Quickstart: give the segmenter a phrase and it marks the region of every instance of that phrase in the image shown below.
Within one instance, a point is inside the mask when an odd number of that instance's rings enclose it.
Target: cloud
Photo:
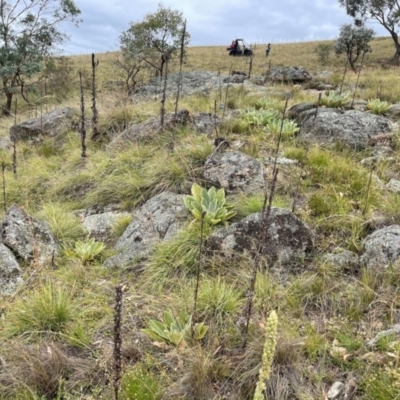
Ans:
[[[259,0],[195,0],[170,0],[163,3],[167,7],[181,11],[187,20],[187,28],[191,35],[191,45],[228,45],[233,38],[244,37],[248,43],[256,43],[324,39],[333,38],[337,36],[341,24],[352,22],[350,18],[335,0],[285,0],[268,4],[264,1],[261,5]],[[133,2],[126,0],[77,0],[77,6],[81,9],[83,21],[78,29],[71,24],[64,24],[63,29],[70,37],[70,41],[66,42],[63,49],[66,54],[76,54],[109,51],[118,49],[119,35],[129,27],[129,23],[143,20],[146,14],[155,12],[159,3],[157,0],[140,0]],[[388,34],[378,24],[372,24],[374,28],[380,36]]]

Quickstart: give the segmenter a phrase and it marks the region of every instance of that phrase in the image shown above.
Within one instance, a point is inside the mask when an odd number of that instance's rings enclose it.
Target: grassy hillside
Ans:
[[[88,142],[87,159],[81,159],[80,136],[71,131],[61,138],[44,140],[37,144],[17,142],[17,173],[13,174],[11,152],[0,151],[0,161],[4,163],[5,202],[0,198],[2,217],[6,208],[15,203],[34,216],[48,221],[62,250],[53,263],[24,265],[24,284],[15,295],[0,298],[0,399],[112,399],[114,372],[113,344],[116,333],[122,336],[122,373],[119,399],[253,399],[262,359],[267,319],[273,309],[279,318],[275,352],[267,388],[268,399],[326,399],[328,390],[335,381],[345,382],[353,392],[349,399],[387,400],[397,398],[400,392],[400,342],[395,335],[384,336],[372,350],[365,344],[379,332],[399,323],[399,296],[400,270],[397,262],[378,272],[363,268],[340,268],[325,259],[323,255],[349,250],[359,254],[362,250],[362,240],[383,222],[400,223],[400,196],[381,187],[391,179],[400,177],[399,132],[394,133],[395,152],[391,161],[377,162],[373,167],[359,162],[370,155],[371,149],[356,153],[342,146],[331,148],[304,145],[294,137],[285,138],[280,145],[280,155],[300,162],[295,166],[281,167],[278,174],[273,205],[290,209],[313,230],[315,248],[311,257],[300,261],[293,271],[286,271],[264,262],[257,276],[253,311],[247,343],[243,349],[244,337],[237,325],[246,301],[254,260],[246,255],[235,261],[214,259],[203,254],[195,319],[209,326],[204,338],[176,346],[148,338],[141,330],[149,327],[150,320],[162,321],[165,311],[192,313],[200,244],[218,227],[202,227],[192,222],[173,241],[157,246],[142,271],[103,268],[102,261],[115,253],[112,246],[130,222],[130,218],[121,218],[115,226],[109,244],[94,260],[86,261],[75,251],[75,242],[88,240],[81,227],[79,210],[112,205],[130,212],[153,196],[166,190],[189,194],[192,182],[202,183],[201,166],[214,149],[214,139],[185,128],[175,132],[175,149],[168,148],[171,133],[160,134],[155,141],[127,145],[117,151],[108,149],[105,143]],[[124,89],[104,89],[103,82],[123,78],[112,63],[117,53],[97,54],[99,126],[102,132],[118,132],[128,124],[159,115],[160,101],[151,101],[134,104],[127,102]],[[90,77],[90,55],[71,57],[71,81],[52,82],[50,77],[30,96],[36,106],[29,108],[19,100],[16,118],[0,118],[0,137],[7,137],[13,124],[61,106],[79,107],[78,69]],[[373,52],[369,55],[360,76],[356,99],[378,98],[393,103],[400,103],[399,69],[389,64],[394,48],[390,38],[377,38],[372,43]],[[252,75],[261,75],[270,66],[302,65],[314,73],[326,70],[334,73],[324,81],[336,85],[342,82],[345,60],[332,55],[327,65],[320,65],[313,51],[317,42],[272,45],[270,57],[266,60],[263,46],[257,46]],[[275,154],[279,135],[267,133],[260,127],[242,127],[235,119],[225,117],[218,133],[231,142],[244,142],[241,151],[260,160]],[[230,69],[249,71],[248,59],[228,57],[225,47],[189,48],[185,71],[205,70],[228,73]],[[228,198],[237,213],[232,222],[262,209],[263,197],[239,195]],[[228,108],[241,110],[259,106],[260,99],[240,88],[230,88],[227,100]],[[180,108],[187,108],[191,113],[212,111],[219,93],[180,99]],[[275,84],[275,89],[292,93],[287,107],[305,101],[317,101],[319,93],[294,85]],[[122,328],[115,333],[115,287],[122,284]],[[269,108],[282,112],[285,102],[281,95],[267,95]],[[349,70],[344,79],[344,89],[353,91],[358,76]],[[90,119],[91,91],[86,90],[86,111]],[[266,167],[267,187],[272,185],[271,167]],[[168,98],[166,111],[174,111],[174,98]]]

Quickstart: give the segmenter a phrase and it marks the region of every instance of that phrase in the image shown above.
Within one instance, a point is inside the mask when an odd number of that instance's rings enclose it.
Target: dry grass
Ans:
[[[291,137],[281,143],[282,155],[300,161],[296,167],[280,167],[274,205],[290,208],[296,199],[296,214],[315,231],[315,248],[312,258],[300,261],[296,274],[270,267],[259,273],[255,289],[254,311],[246,350],[242,348],[243,338],[237,325],[245,299],[252,263],[247,255],[234,260],[204,259],[196,318],[210,327],[202,344],[178,348],[151,342],[141,331],[151,318],[161,320],[164,309],[192,310],[193,274],[198,258],[199,233],[194,225],[168,243],[158,246],[149,261],[142,265],[143,273],[104,269],[100,260],[87,265],[66,256],[82,233],[70,211],[115,203],[130,211],[150,197],[164,190],[188,193],[192,181],[201,181],[200,166],[213,151],[213,140],[184,129],[177,132],[174,153],[166,148],[167,136],[160,135],[153,143],[127,145],[117,151],[109,151],[102,145],[88,141],[88,158],[82,163],[78,133],[70,132],[63,137],[62,144],[50,138],[40,145],[17,144],[18,177],[12,175],[9,152],[1,152],[0,157],[7,165],[5,177],[8,203],[14,202],[48,219],[66,251],[57,258],[55,269],[26,268],[26,283],[14,297],[1,298],[0,339],[0,399],[111,399],[112,391],[108,382],[112,375],[112,310],[115,284],[122,281],[128,287],[124,293],[122,337],[125,345],[121,399],[143,399],[163,393],[164,399],[251,399],[257,382],[263,348],[266,316],[275,308],[279,317],[279,331],[271,378],[267,384],[268,398],[279,400],[323,399],[332,382],[354,377],[358,387],[353,399],[393,400],[393,392],[382,390],[379,381],[394,387],[400,363],[397,338],[381,342],[376,349],[367,349],[364,343],[379,331],[399,322],[400,310],[398,289],[400,280],[398,263],[379,272],[362,269],[340,268],[329,263],[323,257],[326,253],[348,249],[358,252],[362,249],[362,239],[378,224],[376,215],[391,221],[399,221],[399,196],[385,191],[376,179],[367,191],[370,169],[358,163],[367,153],[356,153],[339,147],[330,149],[306,146]],[[103,81],[121,79],[112,63],[118,53],[96,54],[99,61],[98,74],[100,127],[107,133],[119,132],[129,123],[142,121],[159,113],[159,102],[128,104],[125,91],[104,89]],[[357,99],[378,98],[392,102],[400,101],[400,81],[397,69],[387,63],[393,52],[391,38],[376,38],[361,75]],[[319,65],[313,50],[318,42],[288,44],[273,44],[270,57],[266,60],[263,45],[257,45],[252,74],[264,74],[269,65],[302,65],[314,73],[329,69],[333,75],[323,81],[337,85],[341,82],[345,61],[332,55],[327,65]],[[249,59],[228,57],[225,46],[189,48],[184,71],[205,70],[227,73],[230,68],[247,71]],[[240,140],[246,153],[260,159],[271,156],[276,147],[276,137],[255,127],[241,131],[237,120],[225,119],[219,134],[232,142]],[[262,196],[238,197],[229,199],[240,217],[261,210]],[[276,84],[273,90],[294,93],[289,105],[318,99],[315,92],[290,85]],[[261,100],[239,89],[231,91],[229,101],[233,108],[260,107]],[[373,173],[384,183],[400,174],[398,147],[394,163],[378,163]],[[50,324],[58,298],[46,285],[51,281],[63,288],[62,307],[68,312],[56,327]],[[181,107],[193,112],[210,111],[213,98],[195,96],[181,100]],[[63,103],[47,102],[49,110],[60,106],[79,107],[78,86]],[[75,70],[90,70],[90,55],[72,57]],[[0,122],[0,136],[6,136],[14,120],[2,118]],[[272,95],[269,107],[282,112],[284,99]],[[356,80],[356,74],[347,72],[344,89],[350,89]],[[21,107],[16,122],[29,118],[29,110]],[[121,232],[130,220],[121,220],[115,231]],[[90,120],[90,96],[85,96],[87,116]],[[168,99],[167,110],[173,110],[173,99]]]

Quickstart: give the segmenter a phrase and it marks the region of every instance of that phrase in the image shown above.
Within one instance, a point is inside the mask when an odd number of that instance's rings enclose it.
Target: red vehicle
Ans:
[[[243,39],[235,39],[232,43],[226,50],[229,51],[229,56],[251,56],[253,53],[251,49],[247,47]]]

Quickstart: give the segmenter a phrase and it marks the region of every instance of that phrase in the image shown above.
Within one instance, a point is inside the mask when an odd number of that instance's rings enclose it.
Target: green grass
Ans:
[[[161,285],[169,279],[178,278],[183,278],[192,276],[196,273],[197,269],[199,254],[199,247],[201,235],[200,222],[194,222],[186,227],[173,238],[157,245],[152,256],[147,265],[145,275],[145,280],[151,285]],[[211,228],[204,224],[203,235],[203,240],[205,240],[211,232]]]
[[[63,288],[52,283],[49,283],[37,289],[26,297],[20,299],[14,306],[7,318],[7,329],[10,335],[28,335],[46,332],[65,333],[69,324],[77,320],[80,314],[77,303],[72,298],[70,289]]]
[[[206,316],[211,317],[221,323],[225,320],[227,316],[237,313],[240,309],[244,302],[243,294],[238,289],[234,283],[230,284],[219,278],[213,278],[211,279],[203,279],[201,282],[198,297],[198,310],[204,312]]]
[[[366,349],[365,342],[397,322],[400,275],[397,262],[380,271],[342,267],[323,261],[326,254],[342,248],[362,254],[364,238],[382,224],[400,224],[400,195],[384,190],[383,185],[399,174],[399,136],[395,131],[393,161],[379,161],[374,165],[371,187],[369,183],[371,167],[359,164],[361,160],[371,155],[372,148],[356,153],[339,143],[331,148],[306,145],[289,132],[281,143],[279,155],[299,161],[295,166],[280,165],[273,205],[290,209],[295,201],[295,212],[313,231],[315,248],[299,269],[292,271],[278,265],[263,263],[258,271],[247,348],[242,349],[243,339],[239,324],[254,264],[248,253],[233,259],[219,260],[204,252],[202,256],[197,318],[206,322],[210,329],[204,339],[192,347],[167,349],[141,335],[140,331],[149,319],[159,318],[166,309],[192,311],[195,276],[199,262],[200,224],[189,221],[176,236],[158,245],[137,271],[104,268],[100,263],[114,251],[108,247],[99,259],[85,265],[79,260],[68,257],[76,241],[85,237],[78,215],[85,208],[102,211],[104,207],[116,205],[134,215],[135,209],[153,196],[166,190],[188,195],[193,182],[208,187],[202,174],[203,163],[214,151],[215,132],[209,136],[195,132],[190,126],[159,134],[144,143],[125,143],[117,149],[89,141],[91,130],[88,126],[88,157],[82,161],[79,134],[73,132],[45,140],[40,144],[17,143],[17,175],[13,175],[10,151],[0,151],[0,161],[5,163],[6,206],[16,203],[34,216],[48,222],[56,239],[67,251],[59,253],[53,268],[23,265],[25,284],[15,296],[0,298],[0,350],[5,367],[0,372],[0,399],[40,399],[45,398],[84,399],[113,398],[113,386],[104,382],[112,376],[113,310],[116,283],[123,282],[123,373],[120,399],[220,399],[233,396],[238,399],[252,399],[261,361],[266,318],[274,308],[279,316],[279,333],[268,391],[270,398],[289,399],[320,399],[338,377],[354,376],[359,386],[354,399],[394,400],[398,393],[398,352],[394,337],[383,338],[375,349]],[[288,107],[304,101],[317,102],[318,94],[295,85],[274,84],[257,96],[240,87],[230,87],[226,101],[226,114],[217,134],[231,142],[228,151],[242,151],[262,161],[275,152],[280,125],[257,122],[264,112],[275,111],[281,119],[286,93],[292,93]],[[376,38],[361,74],[356,99],[399,102],[398,69],[385,66],[394,49],[389,38]],[[125,103],[125,93],[99,91],[100,130],[118,135],[128,124],[159,116],[159,102]],[[313,73],[329,69],[333,74],[321,79],[324,83],[341,85],[345,59],[332,57],[322,66],[313,51],[317,42],[274,45],[270,58],[272,65],[303,65]],[[223,46],[190,48],[184,70],[206,70],[228,72],[230,68],[248,71],[248,59],[227,57]],[[43,371],[44,360],[26,350],[34,346],[50,346],[50,341],[70,349],[68,368],[60,375],[29,375],[27,371]],[[217,115],[221,118],[227,90],[181,98],[179,107],[190,112],[213,112],[216,100]],[[228,200],[237,212],[233,223],[263,208],[263,195],[228,195]],[[114,76],[112,60],[116,53],[99,54],[98,85]],[[129,216],[119,218],[109,240],[116,241],[133,219]],[[139,361],[127,359],[125,343],[137,343],[144,358]],[[267,60],[257,51],[254,61],[253,76],[265,73]],[[90,67],[90,55],[73,57],[74,69]],[[79,96],[75,88],[61,104],[79,107]],[[8,136],[13,120],[2,118],[0,124],[1,136]],[[347,72],[343,90],[347,92],[358,77]],[[8,366],[13,376],[21,378],[18,386],[3,378]],[[82,359],[96,368],[96,374],[88,375],[80,365]],[[267,194],[271,188],[271,164],[265,164]],[[344,348],[349,358],[331,356],[334,346]],[[174,111],[175,100],[171,96],[166,103],[167,112]],[[27,108],[22,107],[17,117],[21,121],[28,118]],[[204,227],[203,238],[204,243],[212,231],[217,228]],[[30,357],[18,357],[9,350],[14,347]],[[241,116],[230,117],[233,109],[243,111]],[[45,392],[50,378],[51,392]],[[89,92],[85,101],[90,104]]]
[[[127,372],[124,375],[121,382],[121,399],[130,400],[132,399],[139,400],[161,399],[163,389],[159,381],[160,379],[144,366],[139,365],[135,367],[135,369]]]
[[[43,205],[41,212],[39,212],[39,217],[41,217],[48,223],[55,238],[59,244],[65,248],[71,247],[77,240],[82,239],[85,233],[81,223],[78,217],[69,212],[64,204],[59,204],[49,203]]]

